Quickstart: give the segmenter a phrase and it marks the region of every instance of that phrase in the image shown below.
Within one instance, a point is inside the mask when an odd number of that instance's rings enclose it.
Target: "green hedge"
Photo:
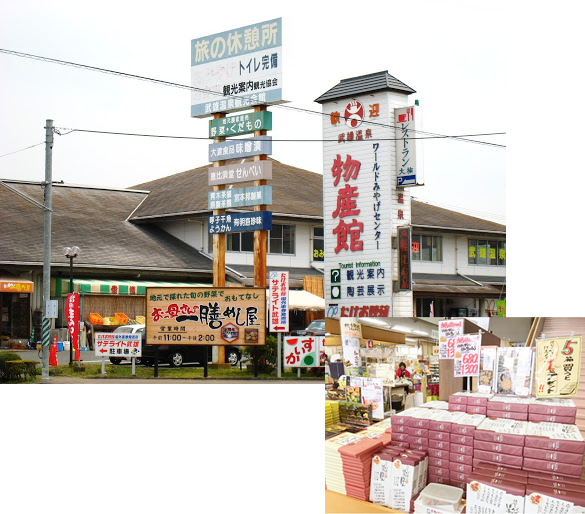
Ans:
[[[8,380],[8,374],[6,362],[9,361],[17,361],[21,360],[20,355],[14,352],[0,352],[0,381],[4,381]]]
[[[14,360],[10,361],[5,361],[4,363],[6,367],[6,381],[15,381],[19,382],[33,380],[36,375],[36,369],[39,362],[35,361],[21,360]]]

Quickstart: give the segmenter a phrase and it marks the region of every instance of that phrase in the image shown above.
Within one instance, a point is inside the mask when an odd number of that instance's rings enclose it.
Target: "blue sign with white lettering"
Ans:
[[[398,176],[397,179],[398,179],[397,186],[400,187],[402,186],[417,185],[416,180],[416,175],[405,175],[401,176]]]
[[[250,186],[250,187],[227,189],[208,192],[208,208],[212,210],[221,209],[228,209],[234,207],[240,207],[260,205],[272,205],[272,186]]]
[[[272,138],[269,136],[257,136],[250,139],[240,139],[217,143],[213,143],[209,145],[209,161],[212,162],[224,160],[235,159],[263,154],[268,155],[272,155]]]
[[[241,213],[230,213],[219,215],[209,216],[208,221],[208,233],[213,234],[237,232],[243,232],[259,230],[270,230],[272,227],[272,212],[268,211],[257,211],[259,212]]]

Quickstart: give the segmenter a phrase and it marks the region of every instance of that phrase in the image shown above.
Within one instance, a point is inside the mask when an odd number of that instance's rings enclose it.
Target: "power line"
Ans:
[[[200,140],[209,141],[210,138],[206,137],[184,136],[178,136],[154,134],[128,133],[124,132],[104,131],[85,129],[66,128],[56,127],[55,130],[58,135],[67,135],[73,132],[79,132],[103,134],[142,137],[164,138],[177,139]],[[274,139],[273,137],[272,142],[338,142],[338,139]],[[439,135],[431,136],[413,137],[408,139],[425,139],[448,138],[456,138],[474,136],[479,136],[494,135],[494,133],[489,134],[472,134],[460,136],[447,136]],[[376,141],[390,141],[401,140],[401,138],[369,138],[358,140],[349,140],[344,143]],[[57,130],[67,130],[67,134],[60,134]],[[250,140],[257,140],[253,136]]]
[[[102,68],[46,57],[20,52],[0,48],[0,52],[15,56],[68,66],[119,76],[150,82],[166,86],[173,87],[215,95],[221,98],[225,98],[223,93],[206,89],[142,76],[108,69]],[[423,131],[411,130],[411,132],[423,134],[437,138],[451,139],[459,141],[472,143],[502,148],[506,146],[482,141],[467,139],[461,136],[454,136],[444,135]],[[275,104],[274,107],[283,108],[316,115],[325,116],[329,116],[329,114],[325,113],[282,104]],[[396,128],[396,126],[367,120],[363,120],[364,123],[387,128]],[[503,135],[506,133],[491,133],[486,135]],[[264,102],[256,102],[261,105],[268,105]],[[346,119],[346,117],[340,115],[340,119]]]
[[[14,151],[6,154],[0,155],[0,158],[4,157],[20,152],[33,148],[40,145],[45,144],[45,141],[42,142],[34,145],[33,145],[23,148],[19,150]]]

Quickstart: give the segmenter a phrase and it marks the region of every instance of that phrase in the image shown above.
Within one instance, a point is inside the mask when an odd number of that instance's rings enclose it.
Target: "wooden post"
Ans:
[[[267,268],[266,264],[267,242],[267,230],[256,230],[254,233],[254,283],[255,287],[266,288],[266,280]],[[261,186],[267,184],[267,180],[263,179],[254,181],[254,186]],[[254,212],[266,211],[266,205],[260,205],[253,208]],[[254,131],[254,137],[261,136],[268,134],[266,130]],[[267,156],[264,154],[253,157],[255,161],[267,160]],[[266,111],[266,106],[254,106],[254,112]]]
[[[213,287],[225,287],[225,263],[226,241],[226,233],[213,234]],[[218,345],[218,364],[225,364],[225,347],[222,345]],[[213,167],[219,167],[225,165],[226,160],[213,162]],[[225,210],[221,209],[213,210],[213,216],[225,214]],[[225,185],[215,185],[212,189],[215,191],[225,190]],[[225,113],[215,113],[213,119],[218,119],[226,117]],[[218,137],[213,139],[215,143],[225,141],[226,137]]]

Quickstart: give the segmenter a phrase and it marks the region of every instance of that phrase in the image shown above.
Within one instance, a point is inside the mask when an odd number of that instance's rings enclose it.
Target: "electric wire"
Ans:
[[[0,158],[4,157],[17,153],[33,148],[40,145],[45,144],[45,140],[41,142],[21,149],[1,155],[0,154]]]
[[[26,58],[83,69],[150,82],[166,86],[173,87],[215,95],[221,98],[225,98],[223,93],[206,89],[148,77],[82,64],[21,52],[0,48],[0,53]],[[501,148],[506,146],[482,141],[467,139],[465,137],[444,135],[430,132],[414,130],[410,130],[410,132],[423,134],[437,138],[442,138]],[[283,104],[274,104],[273,107],[283,108],[287,109],[322,116],[330,116],[330,114]],[[368,120],[363,120],[362,123],[388,128],[396,128],[396,126]],[[506,133],[491,133],[486,135],[503,135]],[[263,102],[255,102],[261,105],[268,105]],[[340,119],[347,119],[345,116],[339,115]]]

